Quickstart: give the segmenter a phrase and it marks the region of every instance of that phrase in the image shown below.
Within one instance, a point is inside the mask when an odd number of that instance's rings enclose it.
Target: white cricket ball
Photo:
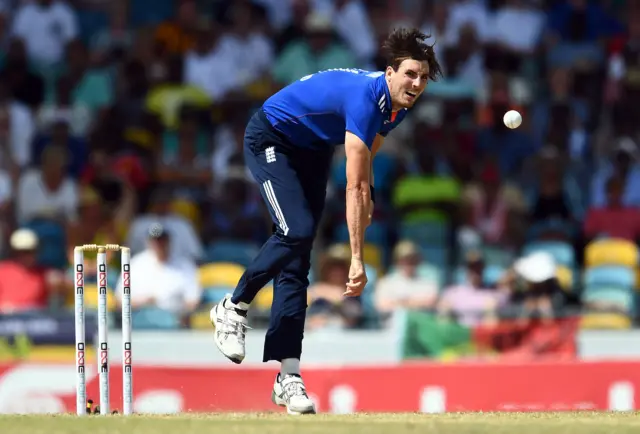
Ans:
[[[508,128],[513,129],[517,128],[521,125],[522,121],[522,117],[518,111],[514,110],[509,110],[511,111],[506,112],[503,118],[503,122]]]

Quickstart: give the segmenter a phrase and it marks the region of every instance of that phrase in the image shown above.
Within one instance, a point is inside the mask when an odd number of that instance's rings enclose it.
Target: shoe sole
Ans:
[[[303,415],[316,414],[315,406],[312,406],[312,408],[303,411],[299,411],[291,410],[283,401],[279,401],[277,395],[276,397],[275,391],[272,390],[271,401],[277,406],[286,408],[289,415]]]
[[[236,364],[241,364],[244,358],[234,357],[228,355],[223,351],[222,346],[218,340],[215,331],[216,326],[214,320],[210,318],[211,323],[214,328],[214,342],[219,351],[229,360]],[[214,315],[217,319],[217,313],[218,305],[217,305],[213,308],[215,309],[214,314]]]

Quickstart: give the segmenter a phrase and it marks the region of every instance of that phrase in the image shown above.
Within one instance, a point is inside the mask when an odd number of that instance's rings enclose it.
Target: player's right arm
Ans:
[[[355,87],[345,97],[345,122],[346,126],[345,139],[347,189],[346,190],[346,210],[352,256],[349,278],[345,295],[359,296],[367,282],[363,256],[364,238],[365,229],[368,223],[371,197],[370,184],[372,148],[382,122],[382,113],[373,90],[367,85]]]
[[[349,233],[352,256],[349,278],[345,295],[359,296],[367,282],[363,258],[364,236],[369,217],[368,216],[370,204],[370,166],[371,152],[364,142],[356,135],[347,130],[345,139],[346,167],[347,184],[346,189],[346,216]]]
[[[368,212],[370,204],[370,182],[371,152],[362,140],[352,133],[347,131],[345,139],[346,165],[346,176],[347,180],[346,191],[346,203],[347,223],[349,230],[352,256],[362,260],[362,255],[364,240],[364,234],[368,220]]]

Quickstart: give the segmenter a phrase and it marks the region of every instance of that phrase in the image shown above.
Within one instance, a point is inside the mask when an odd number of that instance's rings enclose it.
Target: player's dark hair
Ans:
[[[403,60],[412,59],[420,61],[427,61],[429,68],[429,80],[436,81],[438,76],[442,76],[442,70],[435,54],[434,48],[435,43],[431,45],[424,41],[432,35],[425,34],[416,28],[410,29],[401,28],[395,29],[389,34],[382,47],[388,66],[391,66],[396,72]]]

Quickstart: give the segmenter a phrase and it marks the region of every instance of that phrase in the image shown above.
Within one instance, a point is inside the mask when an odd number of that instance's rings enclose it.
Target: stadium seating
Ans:
[[[401,222],[399,226],[399,239],[407,239],[421,245],[428,245],[443,246],[447,244],[450,227],[448,223],[444,222]]]
[[[152,330],[175,329],[180,327],[180,322],[178,317],[173,313],[162,309],[150,307],[151,308],[145,308],[132,312],[132,325],[134,329],[141,330]]]
[[[582,316],[580,326],[583,329],[630,329],[632,325],[630,317],[626,315],[614,313],[602,313],[594,312],[592,313],[587,313]]]
[[[243,266],[236,263],[226,262],[218,262],[214,263],[209,263],[200,266],[198,271],[199,275],[199,281],[202,288],[206,288],[216,286],[224,286],[235,287],[243,274],[245,269]]]
[[[622,266],[601,266],[587,269],[584,275],[584,281],[585,287],[582,295],[583,301],[589,305],[611,307],[630,313],[632,312],[634,307],[635,283],[636,276],[634,269]]]
[[[222,240],[214,242],[207,247],[206,252],[206,262],[233,262],[244,266],[248,266],[259,251],[258,247],[250,243],[230,240]]]
[[[201,302],[209,304],[217,303],[224,298],[226,294],[234,292],[235,286],[217,285],[212,285],[202,289],[203,290]]]
[[[605,238],[593,241],[586,246],[585,251],[585,267],[592,267],[606,265],[619,265],[629,267],[637,267],[639,259],[639,249],[633,242],[625,240]]]
[[[573,246],[565,242],[557,241],[536,241],[526,245],[523,250],[523,255],[528,255],[534,252],[543,251],[549,253],[554,259],[557,264],[572,268],[575,266],[576,261]]]

